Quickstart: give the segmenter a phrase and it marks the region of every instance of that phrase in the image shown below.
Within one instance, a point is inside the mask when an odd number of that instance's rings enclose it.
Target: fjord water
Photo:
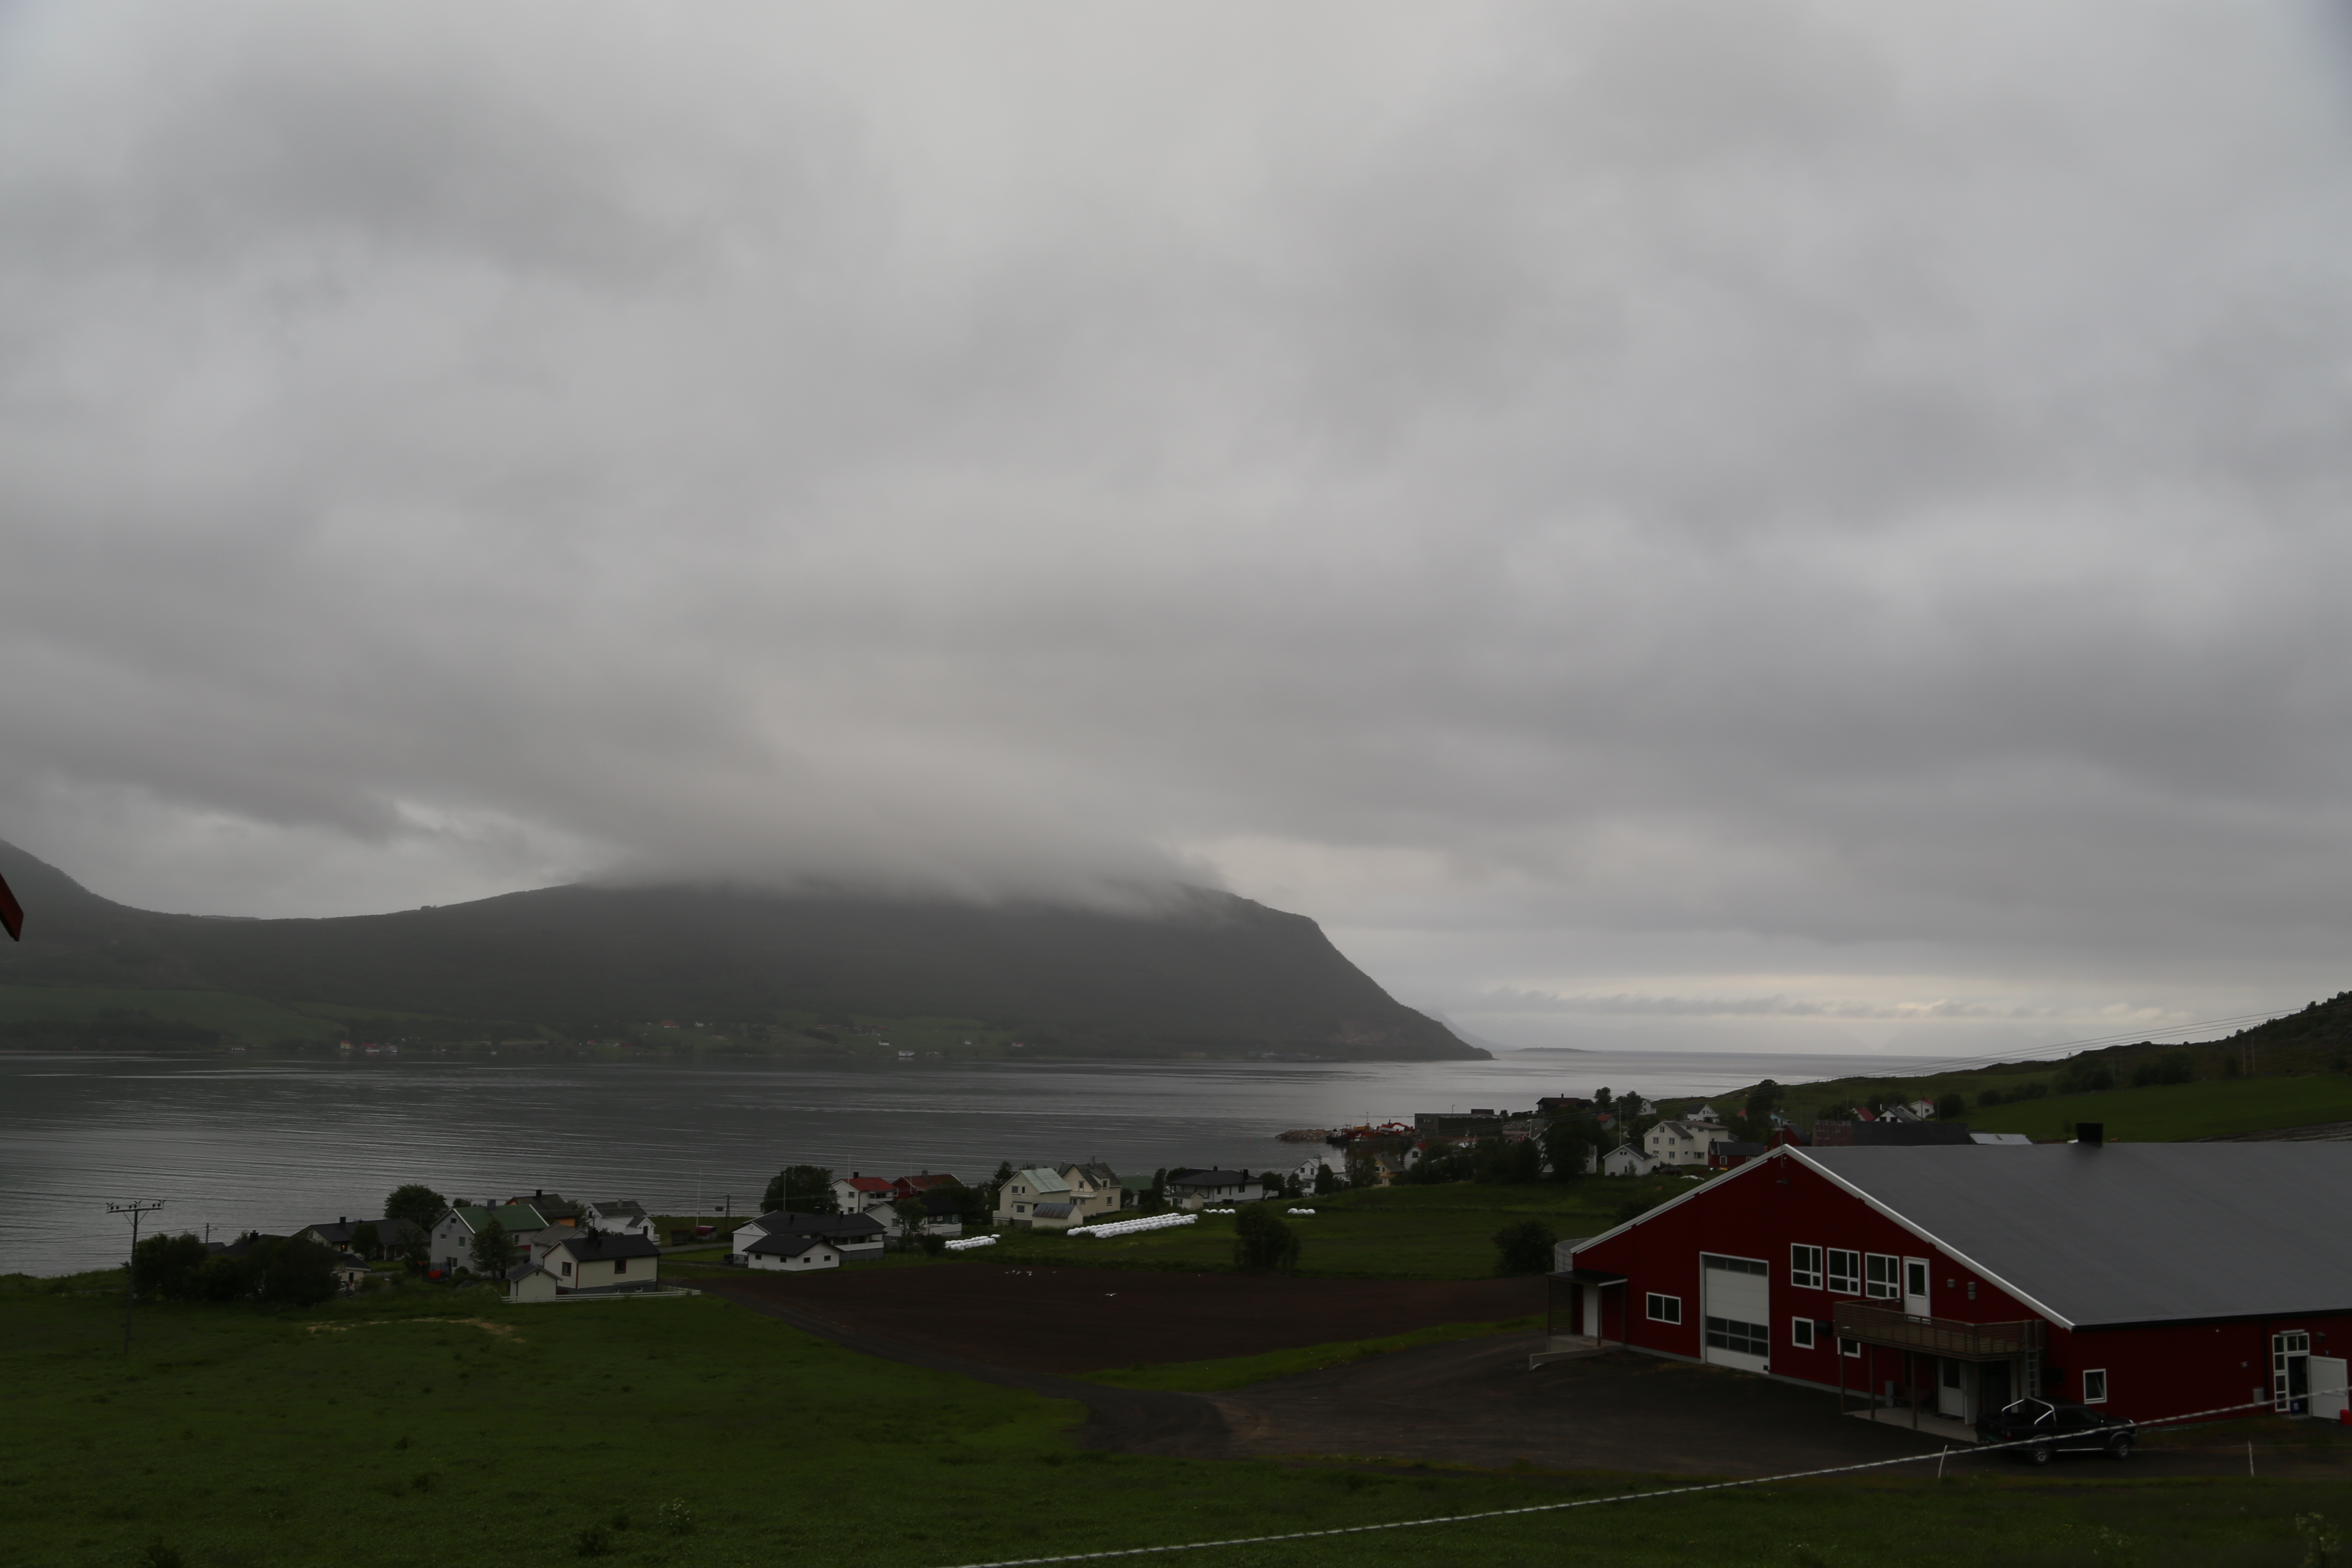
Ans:
[[[325,1060],[268,1057],[0,1056],[0,1272],[59,1273],[111,1264],[123,1256],[127,1227],[104,1213],[108,1201],[162,1198],[168,1206],[146,1223],[223,1237],[251,1228],[279,1234],[320,1220],[380,1214],[384,1194],[405,1181],[477,1200],[550,1189],[576,1199],[635,1198],[659,1213],[751,1212],[770,1175],[791,1162],[887,1175],[929,1169],[980,1180],[999,1163],[1101,1159],[1126,1173],[1169,1166],[1291,1167],[1320,1151],[1275,1139],[1283,1129],[1386,1120],[1449,1108],[1528,1110],[1538,1095],[1633,1089],[1652,1098],[1717,1092],[1772,1077],[1784,1081],[1905,1069],[1907,1058],[1748,1054],[1528,1052],[1485,1062],[951,1065],[930,1061],[819,1069],[753,1059],[646,1063],[456,1058],[419,1055]]]

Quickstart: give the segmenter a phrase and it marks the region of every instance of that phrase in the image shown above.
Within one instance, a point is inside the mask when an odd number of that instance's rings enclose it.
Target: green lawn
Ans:
[[[2106,1139],[2134,1142],[2172,1141],[2331,1121],[2352,1121],[2352,1076],[2310,1076],[2210,1080],[2051,1098],[1968,1110],[1966,1121],[1976,1131],[2024,1132],[2040,1139],[2062,1139],[2067,1123],[2102,1121]]]
[[[624,1565],[849,1564],[907,1568],[1418,1520],[1578,1500],[1622,1499],[1604,1507],[1145,1559],[1224,1568],[1384,1568],[1460,1555],[1501,1567],[1655,1568],[1659,1563],[2186,1564],[2294,1564],[2307,1560],[2296,1517],[2352,1513],[2345,1486],[2250,1481],[2137,1482],[2077,1466],[2051,1485],[2021,1469],[1978,1479],[1806,1483],[1643,1501],[1638,1491],[1679,1481],[1257,1461],[1199,1462],[1082,1452],[1070,1438],[1075,1406],[854,1355],[714,1299],[508,1308],[476,1292],[422,1289],[284,1316],[235,1309],[142,1309],[132,1353],[121,1352],[119,1300],[109,1293],[64,1294],[20,1277],[0,1281],[0,1361],[12,1417],[0,1431],[0,1536],[7,1563],[31,1568],[269,1568],[556,1564],[603,1554]]]
[[[1549,1223],[1561,1238],[1595,1236],[1614,1225],[1618,1209],[1628,1202],[1655,1203],[1697,1184],[1679,1176],[1589,1178],[1575,1183],[1505,1185],[1454,1184],[1375,1188],[1298,1202],[1318,1212],[1290,1220],[1303,1242],[1298,1273],[1328,1276],[1469,1279],[1493,1275],[1496,1259],[1493,1235],[1505,1225],[1532,1217]],[[1034,1231],[1004,1230],[988,1258],[1023,1263],[1218,1270],[1233,1266],[1234,1217],[1205,1214],[1192,1226],[1106,1239]],[[1277,1215],[1295,1205],[1276,1201]]]

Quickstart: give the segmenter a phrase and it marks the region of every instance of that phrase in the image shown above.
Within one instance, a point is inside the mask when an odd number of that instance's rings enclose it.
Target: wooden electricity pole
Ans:
[[[129,1214],[131,1221],[131,1245],[130,1260],[126,1269],[126,1308],[123,1347],[126,1356],[130,1352],[132,1308],[135,1301],[135,1262],[141,1220],[144,1213],[158,1210],[164,1205],[162,1200],[142,1203],[109,1204],[107,1207],[109,1214]]]

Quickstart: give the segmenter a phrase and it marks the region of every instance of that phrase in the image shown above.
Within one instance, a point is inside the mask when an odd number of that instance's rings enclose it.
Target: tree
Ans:
[[[1774,1129],[1773,1116],[1782,1104],[1784,1090],[1775,1081],[1768,1079],[1752,1090],[1746,1099],[1744,1111],[1734,1129],[1746,1141],[1769,1144]]]
[[[384,1215],[388,1218],[407,1220],[422,1230],[429,1231],[437,1221],[456,1205],[443,1198],[441,1194],[423,1184],[407,1184],[398,1187],[385,1199]]]
[[[910,1250],[925,1237],[924,1226],[929,1216],[929,1208],[920,1197],[908,1197],[896,1200],[892,1205],[899,1222],[902,1239]]]
[[[264,1304],[302,1307],[316,1305],[331,1299],[336,1291],[333,1251],[320,1244],[289,1238],[270,1238],[257,1242],[246,1256],[251,1293]]]
[[[1607,1109],[1612,1105],[1612,1094],[1611,1089],[1604,1086],[1596,1090],[1593,1103],[1597,1108]]]
[[[1965,1114],[1965,1102],[1962,1096],[1956,1092],[1948,1092],[1938,1097],[1936,1102],[1936,1114],[1938,1120],[1949,1121],[1957,1120]]]
[[[475,1237],[470,1248],[470,1262],[476,1276],[500,1279],[517,1261],[518,1245],[500,1222],[493,1216]]]
[[[1250,1269],[1286,1269],[1297,1266],[1302,1246],[1293,1228],[1263,1204],[1244,1205],[1236,1218],[1235,1261],[1238,1267]]]
[[[1528,1219],[1504,1227],[1493,1237],[1498,1254],[1496,1272],[1502,1275],[1522,1275],[1550,1272],[1553,1267],[1554,1250],[1558,1238],[1551,1226],[1538,1219]]]
[[[1581,1178],[1585,1173],[1585,1161],[1591,1143],[1586,1124],[1563,1117],[1553,1120],[1545,1127],[1542,1136],[1543,1156],[1555,1180],[1570,1181]]]
[[[838,1201],[832,1185],[834,1178],[832,1169],[810,1164],[795,1164],[785,1167],[768,1184],[762,1198],[762,1214],[782,1211],[831,1215],[840,1213]]]
[[[184,1300],[198,1298],[198,1276],[208,1255],[203,1241],[192,1234],[173,1235],[158,1234],[143,1238],[133,1251],[133,1293],[154,1300]]]
[[[1318,1163],[1314,1180],[1313,1192],[1315,1196],[1321,1197],[1333,1195],[1345,1190],[1345,1183],[1338,1172],[1327,1163]]]
[[[1348,1144],[1344,1157],[1347,1184],[1350,1189],[1364,1189],[1379,1185],[1380,1173],[1376,1152],[1360,1142]]]

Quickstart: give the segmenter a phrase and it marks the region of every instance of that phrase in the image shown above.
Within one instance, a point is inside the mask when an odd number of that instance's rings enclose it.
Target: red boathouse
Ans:
[[[1573,1245],[1570,1269],[1552,1278],[1576,1331],[1664,1357],[1709,1363],[1857,1394],[1968,1421],[2025,1393],[2100,1405],[2140,1421],[2266,1400],[2279,1412],[2335,1417],[2345,1406],[2346,1357],[2352,1350],[2352,1251],[2335,1238],[2331,1221],[2352,1199],[2352,1142],[2284,1142],[1777,1148],[1604,1235]]]

